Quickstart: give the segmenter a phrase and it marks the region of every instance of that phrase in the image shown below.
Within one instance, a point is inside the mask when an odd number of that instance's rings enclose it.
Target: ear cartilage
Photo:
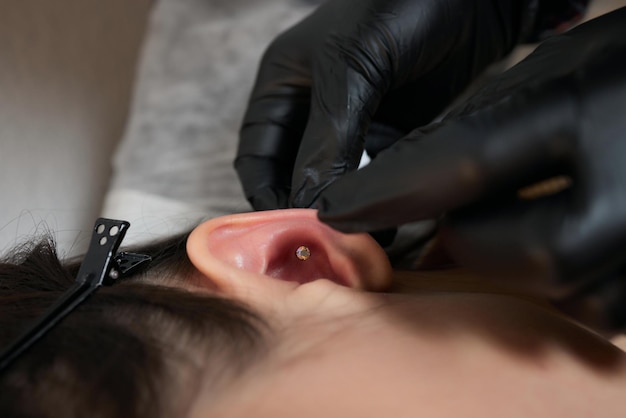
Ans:
[[[299,246],[295,252],[296,256],[299,260],[304,261],[308,260],[311,254],[311,253],[308,247],[304,246]]]

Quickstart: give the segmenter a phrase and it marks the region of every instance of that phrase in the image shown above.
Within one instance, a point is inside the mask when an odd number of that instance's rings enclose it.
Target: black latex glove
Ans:
[[[341,230],[357,231],[384,228],[421,219],[438,217],[447,212],[441,232],[445,246],[457,262],[486,271],[524,277],[514,283],[548,296],[574,316],[600,329],[622,330],[626,328],[626,192],[626,7],[546,41],[523,62],[495,79],[431,133],[415,132],[396,144],[359,172],[349,174],[329,187],[320,198],[320,219]],[[520,199],[519,188],[559,175],[569,176],[572,185],[562,192],[534,200]]]
[[[429,122],[449,104],[480,71],[512,49],[520,37],[528,0],[329,0],[301,22],[275,39],[264,55],[240,133],[240,143],[235,165],[247,198],[256,210],[312,206],[321,192],[335,179],[356,168],[361,157],[368,128],[374,148],[383,148],[417,127]]]

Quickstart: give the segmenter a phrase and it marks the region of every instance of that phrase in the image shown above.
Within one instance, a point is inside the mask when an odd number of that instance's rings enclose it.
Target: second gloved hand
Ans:
[[[320,200],[320,219],[339,229],[352,231],[375,230],[421,219],[445,216],[441,232],[444,244],[455,260],[461,264],[492,273],[498,278],[515,277],[514,285],[549,297],[567,312],[589,324],[604,330],[626,330],[626,82],[626,7],[546,41],[524,61],[495,79],[430,133],[415,132],[382,153],[368,166],[337,181],[324,192]],[[565,176],[572,184],[560,192],[532,199],[519,194],[520,189],[557,176]]]

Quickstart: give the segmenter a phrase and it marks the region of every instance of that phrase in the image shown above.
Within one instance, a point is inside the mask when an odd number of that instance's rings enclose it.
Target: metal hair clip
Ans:
[[[151,262],[151,256],[124,252],[115,255],[131,223],[125,221],[100,218],[96,221],[88,250],[81,265],[74,284],[48,309],[46,313],[0,354],[0,372],[4,371],[12,362],[43,336],[66,316],[75,309],[102,285],[109,286],[115,283],[117,279],[129,276],[146,267]]]

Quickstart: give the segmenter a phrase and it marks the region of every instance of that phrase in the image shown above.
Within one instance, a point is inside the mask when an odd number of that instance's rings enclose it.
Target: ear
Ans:
[[[315,210],[305,209],[292,209],[239,214],[212,219],[198,226],[190,235],[187,246],[187,253],[193,264],[212,285],[225,294],[244,299],[263,297],[274,298],[301,286],[323,279],[329,280],[337,286],[345,286],[357,289],[381,290],[389,286],[391,279],[391,269],[387,256],[379,245],[367,234],[343,234],[318,221]],[[298,257],[297,249],[305,246],[311,254],[307,257]]]

